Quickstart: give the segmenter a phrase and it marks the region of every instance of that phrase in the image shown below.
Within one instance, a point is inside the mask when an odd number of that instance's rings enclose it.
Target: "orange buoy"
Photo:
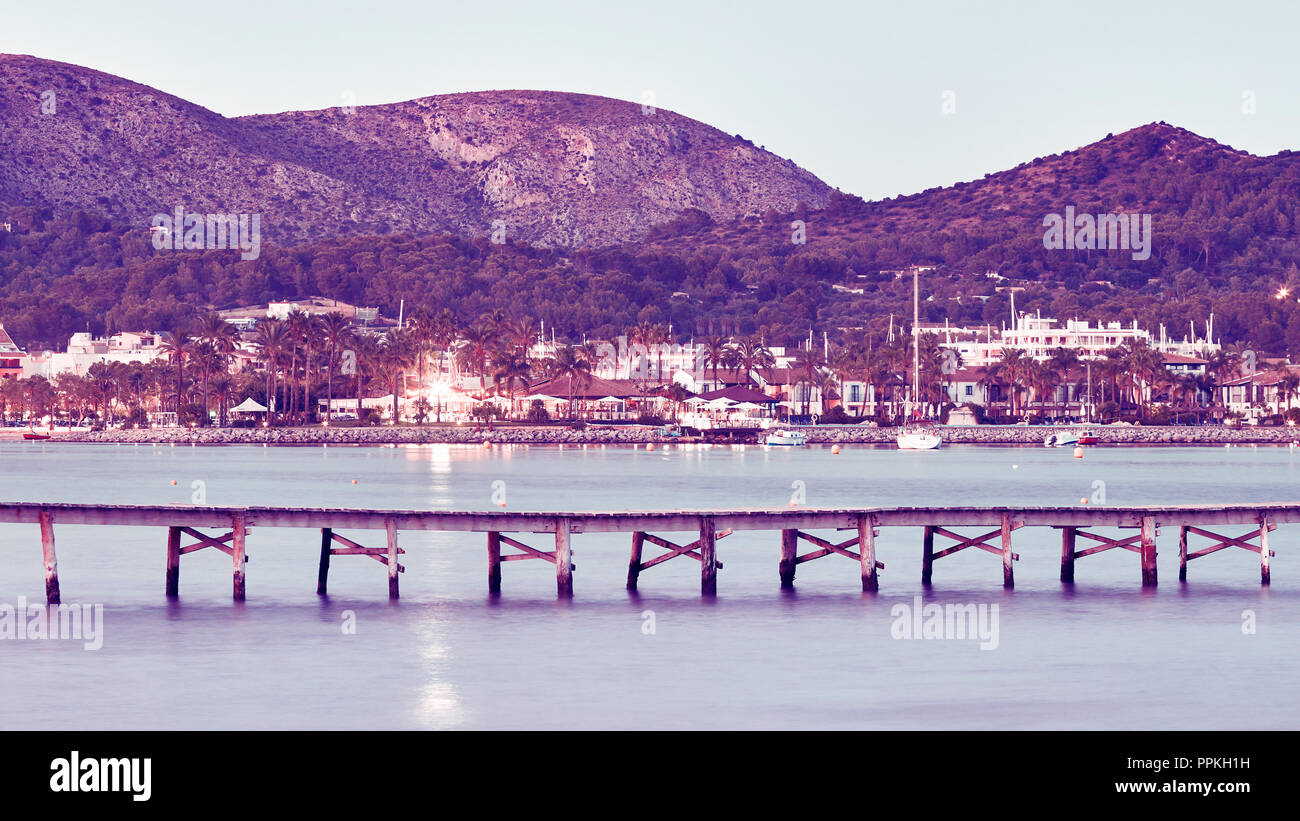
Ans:
[[[1083,458],[1084,452],[1082,447],[1075,447],[1073,454],[1074,458],[1079,459]]]
[[[175,480],[173,480],[169,483],[173,486],[175,486],[177,485],[177,481]]]
[[[839,454],[840,450],[840,445],[833,445],[831,449],[831,454],[835,455]]]
[[[798,504],[797,500],[793,499],[791,499],[789,503],[790,506],[794,507],[798,505]]]
[[[1089,503],[1089,499],[1086,497],[1081,497],[1080,502],[1080,504],[1086,505]]]
[[[354,479],[352,481],[351,479],[351,484],[356,485],[358,484],[358,480]]]
[[[490,448],[491,446],[491,442],[487,440],[483,440],[483,447],[486,448]]]
[[[655,447],[654,443],[647,443],[646,448],[647,451],[652,451],[656,448]]]
[[[503,507],[502,508],[506,507],[506,502],[503,500],[497,503],[499,507]]]

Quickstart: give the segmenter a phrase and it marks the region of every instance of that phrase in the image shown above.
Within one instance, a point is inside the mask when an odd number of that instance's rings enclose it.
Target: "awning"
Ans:
[[[262,405],[250,397],[235,407],[229,410],[233,413],[264,413],[268,411],[268,408]]]

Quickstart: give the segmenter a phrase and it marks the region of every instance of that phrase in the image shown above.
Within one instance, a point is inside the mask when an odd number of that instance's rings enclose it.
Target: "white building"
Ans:
[[[1035,359],[1046,360],[1057,347],[1072,350],[1082,359],[1100,359],[1110,350],[1134,342],[1143,343],[1160,353],[1202,358],[1221,349],[1221,345],[1212,341],[1212,319],[1207,325],[1205,338],[1199,338],[1192,334],[1180,340],[1170,338],[1162,325],[1157,336],[1138,327],[1136,321],[1126,327],[1117,321],[1095,326],[1084,320],[1069,319],[1063,327],[1057,327],[1057,320],[1036,315],[1018,316],[1011,329],[969,328],[922,323],[918,330],[922,333],[939,335],[941,346],[958,351],[963,367],[988,367],[1002,360],[1004,348],[1018,349]]]
[[[94,339],[90,333],[78,333],[73,335],[65,352],[48,352],[30,357],[24,362],[23,377],[40,376],[50,379],[67,372],[83,377],[95,363],[131,362],[148,363],[163,355],[161,340],[158,334],[150,332],[122,332],[107,338]]]

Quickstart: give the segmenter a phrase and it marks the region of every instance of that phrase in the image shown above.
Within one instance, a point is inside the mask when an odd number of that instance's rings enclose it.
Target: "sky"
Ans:
[[[1160,119],[1257,155],[1300,148],[1299,2],[1010,2],[721,2],[548,0],[307,2],[224,0],[214,3],[65,0],[54,3],[0,1],[0,52],[26,54],[87,66],[158,88],[227,116],[331,107],[354,99],[361,106],[446,93],[496,89],[541,89],[594,94],[656,105],[740,135],[808,169],[830,185],[868,199],[881,199],[973,179]]]

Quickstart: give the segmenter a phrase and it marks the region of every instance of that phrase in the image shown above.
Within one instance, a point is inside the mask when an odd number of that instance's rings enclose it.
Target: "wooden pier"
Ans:
[[[39,525],[47,602],[60,602],[55,525],[155,527],[166,529],[166,596],[179,596],[181,556],[211,547],[232,557],[232,598],[243,601],[246,594],[245,568],[250,528],[307,528],[322,534],[316,592],[325,596],[332,556],[364,555],[386,566],[390,599],[398,599],[402,532],[427,531],[483,534],[486,542],[488,591],[500,594],[503,562],[541,560],[555,564],[557,593],[562,599],[574,596],[573,536],[595,533],[626,533],[631,541],[626,589],[636,591],[646,570],[682,556],[700,563],[702,595],[714,596],[718,589],[719,541],[739,531],[770,531],[780,586],[793,587],[798,565],[823,557],[843,556],[858,564],[863,591],[878,591],[885,565],[876,559],[876,540],[883,527],[919,527],[922,532],[919,569],[922,585],[932,585],[936,561],[971,547],[999,557],[1004,588],[1014,588],[1014,564],[1022,558],[1013,549],[1013,533],[1028,526],[1061,530],[1060,582],[1074,583],[1077,560],[1111,549],[1137,552],[1142,586],[1157,586],[1157,541],[1162,527],[1178,529],[1179,582],[1187,582],[1187,563],[1231,547],[1259,554],[1261,584],[1270,583],[1270,533],[1280,524],[1300,522],[1300,503],[1209,506],[1117,507],[917,507],[838,509],[807,508],[688,511],[573,512],[435,511],[303,508],[0,503],[0,523]],[[338,533],[342,530],[381,532],[382,546],[370,547]],[[659,533],[689,533],[692,541],[672,541]],[[1189,550],[1192,536],[1210,543]],[[665,551],[646,559],[647,546]],[[952,543],[936,551],[936,538]],[[816,548],[800,554],[801,542]],[[9,544],[8,559],[17,555],[15,546]],[[1107,536],[1097,530],[1120,530]]]

